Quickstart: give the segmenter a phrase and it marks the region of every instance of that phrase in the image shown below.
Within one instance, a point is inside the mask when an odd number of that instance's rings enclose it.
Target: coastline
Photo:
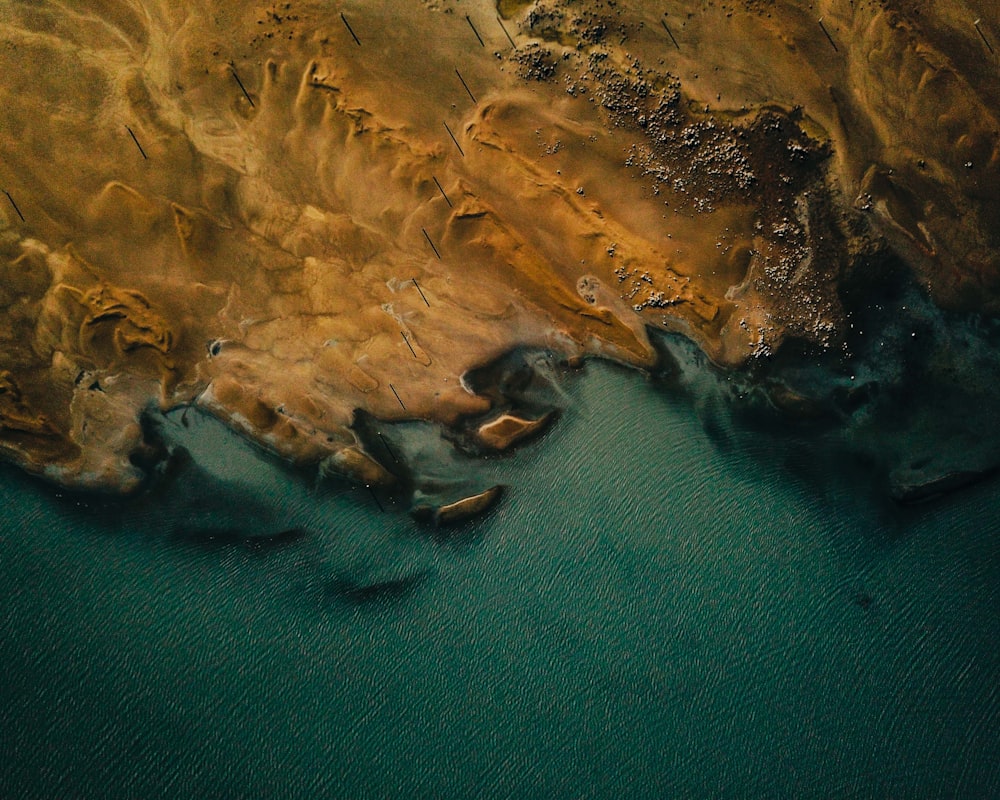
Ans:
[[[290,463],[378,485],[392,484],[392,472],[357,437],[353,421],[360,411],[389,422],[420,418],[449,429],[511,410],[467,389],[465,377],[521,348],[547,348],[573,362],[596,356],[644,370],[661,369],[650,331],[681,331],[712,364],[735,372],[771,361],[790,341],[829,355],[847,348],[854,325],[841,297],[854,282],[876,284],[899,262],[940,306],[988,311],[996,306],[996,255],[989,232],[995,209],[984,192],[1000,162],[989,136],[991,86],[973,87],[969,63],[934,61],[954,43],[932,25],[879,9],[824,9],[832,35],[851,44],[836,56],[797,7],[692,18],[676,32],[689,46],[664,58],[658,17],[650,6],[612,13],[587,6],[574,15],[541,0],[508,10],[510,41],[495,25],[477,51],[464,20],[437,9],[406,8],[399,28],[384,29],[378,3],[354,16],[359,29],[382,30],[383,42],[343,49],[344,25],[321,4],[307,3],[286,18],[242,19],[236,6],[221,1],[210,26],[179,10],[136,26],[110,12],[106,21],[129,47],[79,32],[36,43],[29,18],[15,15],[10,34],[49,60],[80,66],[64,88],[33,72],[8,90],[12,119],[26,120],[39,101],[64,103],[31,151],[7,142],[9,204],[0,210],[0,270],[3,281],[0,431],[6,456],[57,483],[110,491],[136,491],[147,455],[140,422],[151,405],[163,412],[195,403]],[[956,141],[916,120],[906,148],[899,138],[900,110],[849,92],[866,81],[911,96],[923,111],[956,114],[969,131]],[[760,39],[795,43],[768,49],[765,58],[712,41],[712,21]],[[850,70],[875,42],[905,74],[868,64],[860,78]],[[229,60],[209,58],[216,27],[243,48]],[[431,31],[445,35],[447,48],[417,59]],[[941,228],[950,211],[963,210],[960,233]],[[115,115],[129,119],[130,138],[103,123]],[[912,93],[909,81],[929,64],[937,70]]]

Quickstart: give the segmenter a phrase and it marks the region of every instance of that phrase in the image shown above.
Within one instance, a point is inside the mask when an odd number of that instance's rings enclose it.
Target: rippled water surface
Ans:
[[[3,679],[0,686],[0,795],[84,797],[332,796],[351,797],[996,797],[1000,790],[1000,488],[995,481],[910,510],[883,501],[863,466],[826,454],[820,436],[734,429],[723,410],[609,365],[591,362],[582,377],[565,382],[567,408],[547,436],[511,457],[465,464],[425,425],[387,431],[397,448],[440,465],[439,486],[508,484],[511,489],[495,513],[449,535],[435,535],[363,490],[304,479],[265,459],[213,421],[191,414],[186,427],[172,414],[163,429],[194,458],[162,493],[121,506],[52,498],[52,490],[5,469],[0,550]],[[269,544],[246,538],[285,532]]]

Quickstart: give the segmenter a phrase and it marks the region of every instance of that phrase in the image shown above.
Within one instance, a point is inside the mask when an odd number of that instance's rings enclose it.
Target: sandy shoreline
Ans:
[[[686,6],[665,16],[653,5],[611,10],[599,3],[500,3],[442,1],[345,5],[344,18],[319,2],[244,5],[219,1],[194,10],[116,0],[94,15],[51,4],[12,8],[0,16],[5,106],[0,208],[0,453],[62,485],[128,492],[141,484],[142,413],[152,403],[162,410],[195,402],[281,457],[373,484],[391,480],[351,428],[357,409],[383,420],[424,419],[446,426],[488,414],[491,401],[463,389],[463,375],[519,347],[548,348],[570,359],[596,355],[646,369],[656,360],[646,329],[681,331],[723,367],[768,358],[790,338],[825,351],[842,346],[846,321],[840,293],[846,282],[877,279],[883,262],[901,258],[942,306],[996,311],[1000,279],[996,246],[998,145],[1000,84],[963,53],[983,43],[958,3],[918,12],[905,3],[823,2],[807,13],[793,3]],[[996,9],[975,9],[989,36],[1000,27]]]

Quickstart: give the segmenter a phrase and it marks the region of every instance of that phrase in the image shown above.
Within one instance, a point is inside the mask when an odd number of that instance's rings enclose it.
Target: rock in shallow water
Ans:
[[[1000,469],[1000,465],[980,470],[958,470],[941,473],[931,471],[909,469],[895,471],[890,476],[890,496],[899,503],[906,505],[918,504],[978,483],[991,477]]]
[[[448,526],[457,524],[467,521],[483,514],[490,510],[502,497],[504,490],[503,486],[498,485],[490,488],[485,491],[454,502],[438,506],[420,505],[411,510],[411,515],[419,521],[433,522],[436,526]]]
[[[497,451],[507,450],[514,445],[522,442],[543,432],[554,419],[555,413],[550,412],[537,419],[527,419],[508,413],[502,414],[498,417],[480,425],[477,432],[477,439],[484,446]]]

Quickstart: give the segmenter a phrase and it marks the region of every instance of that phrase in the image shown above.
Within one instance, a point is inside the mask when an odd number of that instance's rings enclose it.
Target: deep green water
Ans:
[[[121,506],[65,498],[9,469],[2,472],[3,521],[0,536],[0,659],[0,797],[662,797],[1000,797],[1000,483],[986,482],[931,504],[904,510],[883,499],[875,476],[851,461],[827,454],[822,435],[735,427],[709,395],[694,396],[606,364],[589,363],[582,376],[561,382],[563,416],[545,437],[509,458],[465,463],[428,426],[403,426],[388,433],[397,447],[441,479],[482,487],[501,481],[512,488],[496,512],[445,538],[399,513],[379,513],[367,491],[292,475],[204,417],[170,415],[164,433],[190,450],[195,460],[159,495]],[[207,527],[264,535],[293,526],[308,534],[273,549],[206,535]]]

